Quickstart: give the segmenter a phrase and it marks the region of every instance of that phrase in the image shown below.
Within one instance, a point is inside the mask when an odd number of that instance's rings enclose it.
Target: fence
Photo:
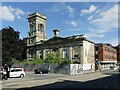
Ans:
[[[51,73],[58,73],[65,74],[69,74],[69,65],[67,64],[62,65],[64,64],[15,64],[11,66],[14,67],[21,67],[25,69],[25,70],[29,72],[32,71],[33,73],[34,69],[39,68],[44,68],[49,69]]]
[[[90,66],[93,64],[15,64],[11,66],[14,67],[21,67],[25,69],[27,71],[32,71],[33,73],[34,69],[39,68],[44,68],[49,69],[51,73],[55,73],[66,74],[74,75],[77,74],[81,74],[87,72],[92,71],[92,67]]]

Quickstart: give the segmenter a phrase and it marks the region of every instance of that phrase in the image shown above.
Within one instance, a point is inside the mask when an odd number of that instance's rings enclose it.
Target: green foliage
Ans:
[[[43,64],[45,62],[37,56],[34,58],[29,60],[26,59],[23,61],[19,63],[26,64]]]
[[[21,60],[23,60],[27,58],[26,54],[27,46],[27,38],[23,38],[23,40],[19,39],[21,40],[19,40],[22,51],[21,52]]]
[[[46,58],[44,62],[47,63],[60,63],[60,61],[59,54],[54,52],[52,53],[47,53]]]
[[[22,64],[41,64],[45,63],[50,64],[71,64],[71,61],[66,58],[61,59],[60,57],[59,59],[59,54],[55,52],[53,53],[49,53],[46,55],[46,59],[44,60],[41,59],[37,56],[32,59],[28,60],[26,59],[20,62],[17,62],[19,61],[13,58],[11,61],[11,64],[21,63]]]
[[[19,60],[18,60],[14,58],[12,58],[9,64],[10,64],[10,65],[19,63]]]
[[[21,58],[21,54],[23,50],[22,49],[21,44],[20,46],[19,32],[18,31],[14,31],[14,29],[13,28],[9,26],[10,27],[2,28],[4,29],[0,30],[0,33],[2,33],[2,62],[3,64],[7,63],[5,64],[14,63],[10,61],[13,60],[13,61],[16,60],[14,61],[19,60],[23,60]],[[16,59],[13,59],[14,58]]]
[[[63,59],[60,58],[58,53],[54,52],[52,53],[48,53],[44,62],[47,63],[54,64],[52,63],[61,64],[71,64],[71,61],[66,58],[61,58]]]
[[[61,61],[62,64],[71,64],[71,61],[69,59],[65,58],[64,57]]]
[[[32,65],[33,64],[43,64],[45,62],[37,56],[33,59]]]

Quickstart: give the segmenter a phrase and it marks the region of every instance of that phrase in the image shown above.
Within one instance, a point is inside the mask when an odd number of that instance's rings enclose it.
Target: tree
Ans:
[[[59,54],[54,52],[52,53],[47,53],[46,58],[44,62],[47,63],[60,63],[60,61]]]
[[[18,31],[13,31],[15,30],[11,27],[9,26],[5,28],[4,28],[1,30],[0,30],[2,33],[2,64],[6,64],[5,63],[9,64],[11,59],[14,58],[20,60],[21,60],[21,56],[22,50],[21,46],[20,46],[19,33]]]
[[[23,38],[23,40],[21,39],[19,40],[22,51],[21,56],[22,61],[23,60],[27,58],[26,54],[27,46],[27,38]]]

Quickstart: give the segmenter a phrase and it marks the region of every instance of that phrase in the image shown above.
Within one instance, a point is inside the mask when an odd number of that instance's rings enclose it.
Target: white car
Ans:
[[[25,76],[25,72],[23,68],[10,68],[10,72],[9,73],[10,77],[24,77]]]

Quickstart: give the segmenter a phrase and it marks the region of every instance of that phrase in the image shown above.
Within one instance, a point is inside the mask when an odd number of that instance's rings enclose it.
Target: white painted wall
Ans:
[[[86,64],[70,64],[70,75],[82,74],[86,71],[87,72],[92,71],[90,72],[94,72],[94,71],[93,67],[94,69],[94,65],[90,63]]]
[[[91,65],[93,64],[83,64],[83,70],[91,70]]]

